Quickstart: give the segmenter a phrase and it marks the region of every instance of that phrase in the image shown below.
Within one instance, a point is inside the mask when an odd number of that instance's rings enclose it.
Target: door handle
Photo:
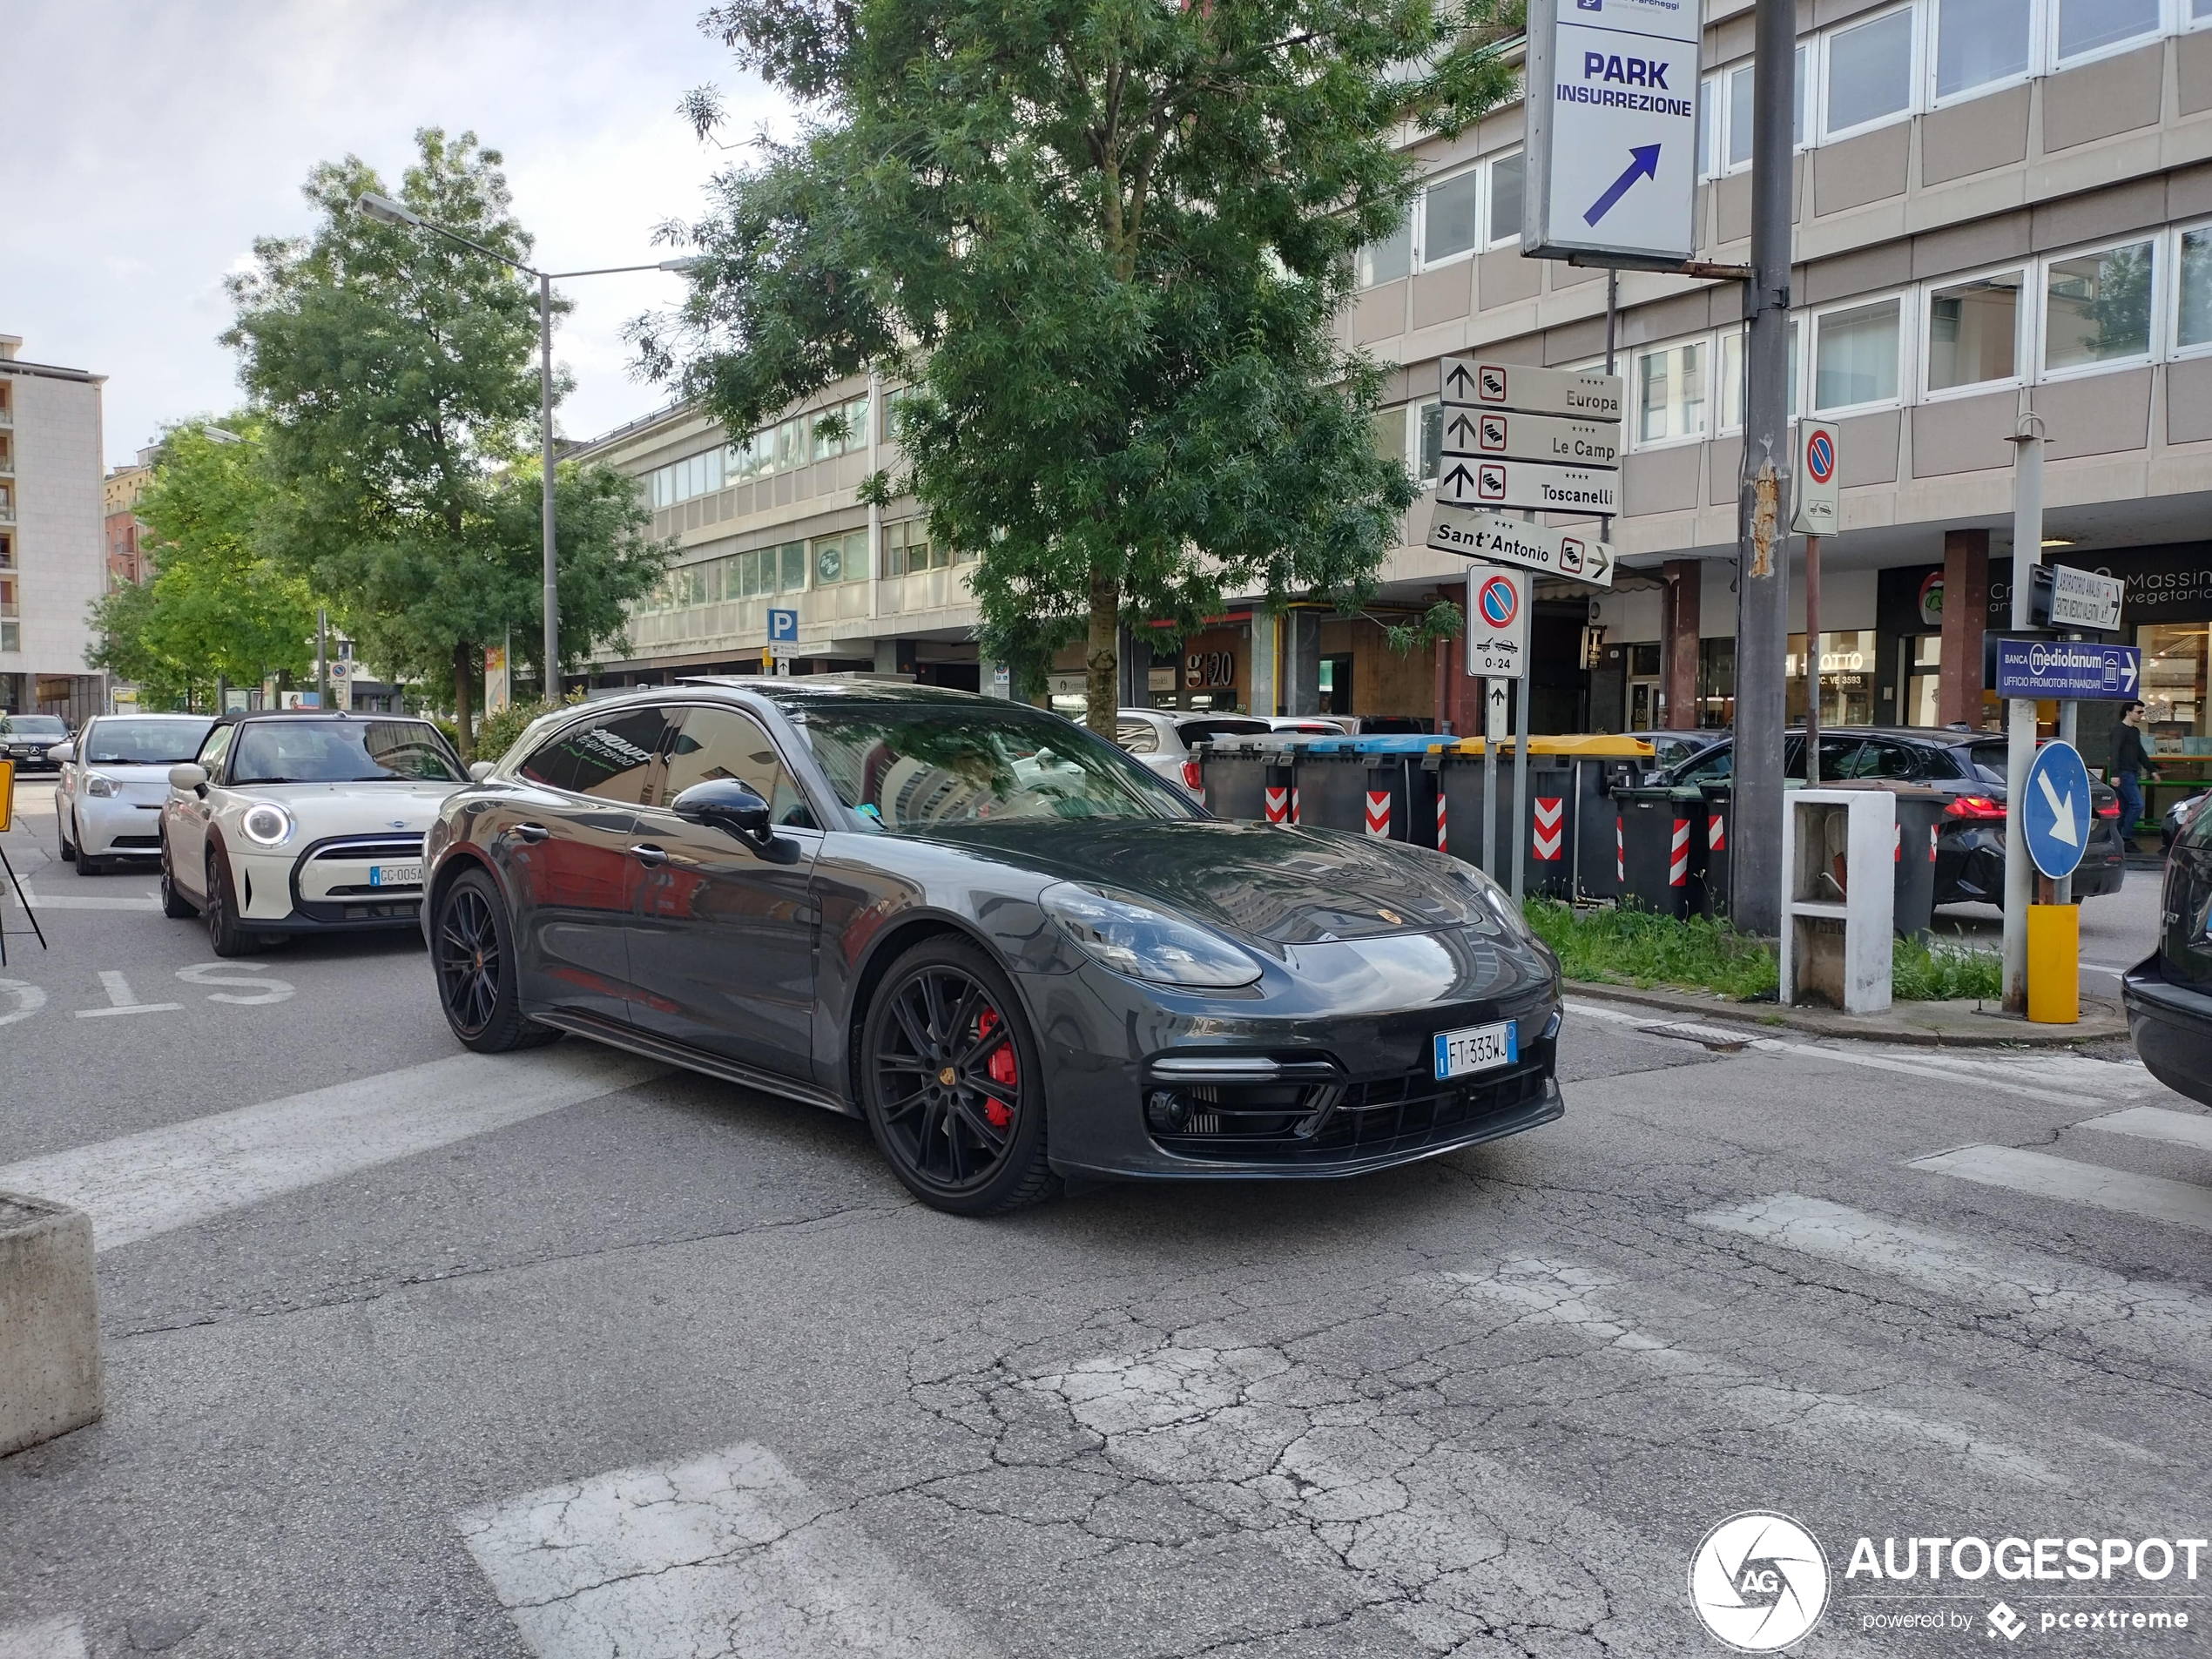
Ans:
[[[512,826],[511,833],[518,839],[527,843],[535,844],[550,839],[550,832],[546,826],[533,823],[520,823]]]
[[[661,866],[667,862],[669,855],[664,848],[651,843],[640,843],[631,846],[628,851],[642,863],[649,867]]]

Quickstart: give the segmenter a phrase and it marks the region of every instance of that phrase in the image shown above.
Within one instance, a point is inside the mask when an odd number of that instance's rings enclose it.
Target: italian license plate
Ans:
[[[1516,1062],[1518,1056],[1516,1022],[1507,1022],[1491,1025],[1465,1028],[1436,1035],[1433,1041],[1435,1077],[1440,1081],[1468,1075]]]
[[[373,887],[420,887],[421,880],[421,867],[419,864],[399,866],[372,866],[369,872],[369,885]]]

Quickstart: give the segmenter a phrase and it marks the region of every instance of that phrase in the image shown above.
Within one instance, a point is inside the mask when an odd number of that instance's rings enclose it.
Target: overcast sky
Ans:
[[[166,423],[238,403],[234,355],[215,342],[230,319],[223,278],[245,263],[256,235],[305,233],[313,221],[299,189],[314,162],[356,152],[395,185],[422,125],[469,131],[503,152],[517,216],[556,271],[664,258],[648,237],[663,219],[695,217],[705,180],[728,157],[698,144],[673,111],[683,91],[708,80],[722,87],[738,136],[786,119],[772,94],[736,72],[725,49],[696,30],[704,0],[10,0],[6,160],[0,173],[0,332],[23,336],[22,357],[105,374],[105,448],[110,465],[127,461]],[[577,381],[557,420],[563,436],[593,435],[661,406],[659,389],[631,378],[620,327],[632,315],[678,296],[680,278],[651,273],[566,284],[577,307],[556,334],[556,353]]]

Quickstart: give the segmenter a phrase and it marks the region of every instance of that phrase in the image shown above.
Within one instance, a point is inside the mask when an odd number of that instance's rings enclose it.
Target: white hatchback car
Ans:
[[[1197,742],[1224,737],[1264,734],[1271,730],[1270,721],[1260,717],[1172,710],[1122,709],[1116,712],[1116,734],[1119,746],[1154,773],[1197,796],[1201,793],[1197,761],[1190,751]]]
[[[169,768],[193,759],[213,723],[212,716],[166,713],[102,715],[91,719],[76,737],[48,752],[61,767],[55,793],[60,858],[74,862],[80,876],[98,875],[127,860],[155,861],[159,856],[159,814],[169,787]]]
[[[469,779],[437,728],[421,719],[303,711],[227,717],[214,725],[193,762],[172,767],[161,817],[161,894],[165,913],[174,919],[203,914],[217,955],[241,955],[260,940],[300,934],[417,927],[424,835],[445,798]]]

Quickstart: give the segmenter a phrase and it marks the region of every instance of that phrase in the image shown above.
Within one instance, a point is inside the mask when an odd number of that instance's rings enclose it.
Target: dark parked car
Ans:
[[[1168,1177],[1345,1176],[1505,1136],[1557,1116],[1558,966],[1492,882],[1444,854],[1343,833],[1220,821],[1109,745],[1061,718],[1001,700],[918,686],[736,678],[697,680],[560,711],[533,726],[488,777],[448,799],[426,846],[426,928],[442,1006],[462,1043],[491,1053],[572,1033],[864,1119],[900,1179],[927,1204],[960,1213],[996,1212],[1043,1196],[1062,1175]]]
[[[1659,776],[1682,765],[1730,738],[1730,733],[1725,730],[1708,731],[1646,731],[1627,734],[1648,741],[1652,745],[1655,765],[1650,770],[1653,782],[1664,780]]]
[[[2123,1000],[2138,1055],[2152,1075],[2171,1089],[2202,1103],[2212,1105],[2212,813],[2199,812],[2182,826],[2168,854],[2164,878],[2158,950],[2122,976]]]
[[[50,758],[49,750],[68,739],[70,731],[59,717],[38,714],[0,714],[0,758],[12,761],[19,773],[32,771],[60,772],[60,762]]]
[[[1949,796],[1938,837],[1935,903],[2003,903],[2007,747],[2005,737],[1946,728],[1845,727],[1821,732],[1818,774],[1821,783],[1873,779],[1929,788]],[[2118,826],[2118,796],[2104,784],[2093,784],[2090,842],[2072,881],[2076,899],[2116,893],[2125,879],[2125,853]],[[1718,744],[1665,775],[1669,784],[1725,783],[1732,772],[1732,740]],[[1804,733],[1799,730],[1786,733],[1785,778],[1805,779]]]

